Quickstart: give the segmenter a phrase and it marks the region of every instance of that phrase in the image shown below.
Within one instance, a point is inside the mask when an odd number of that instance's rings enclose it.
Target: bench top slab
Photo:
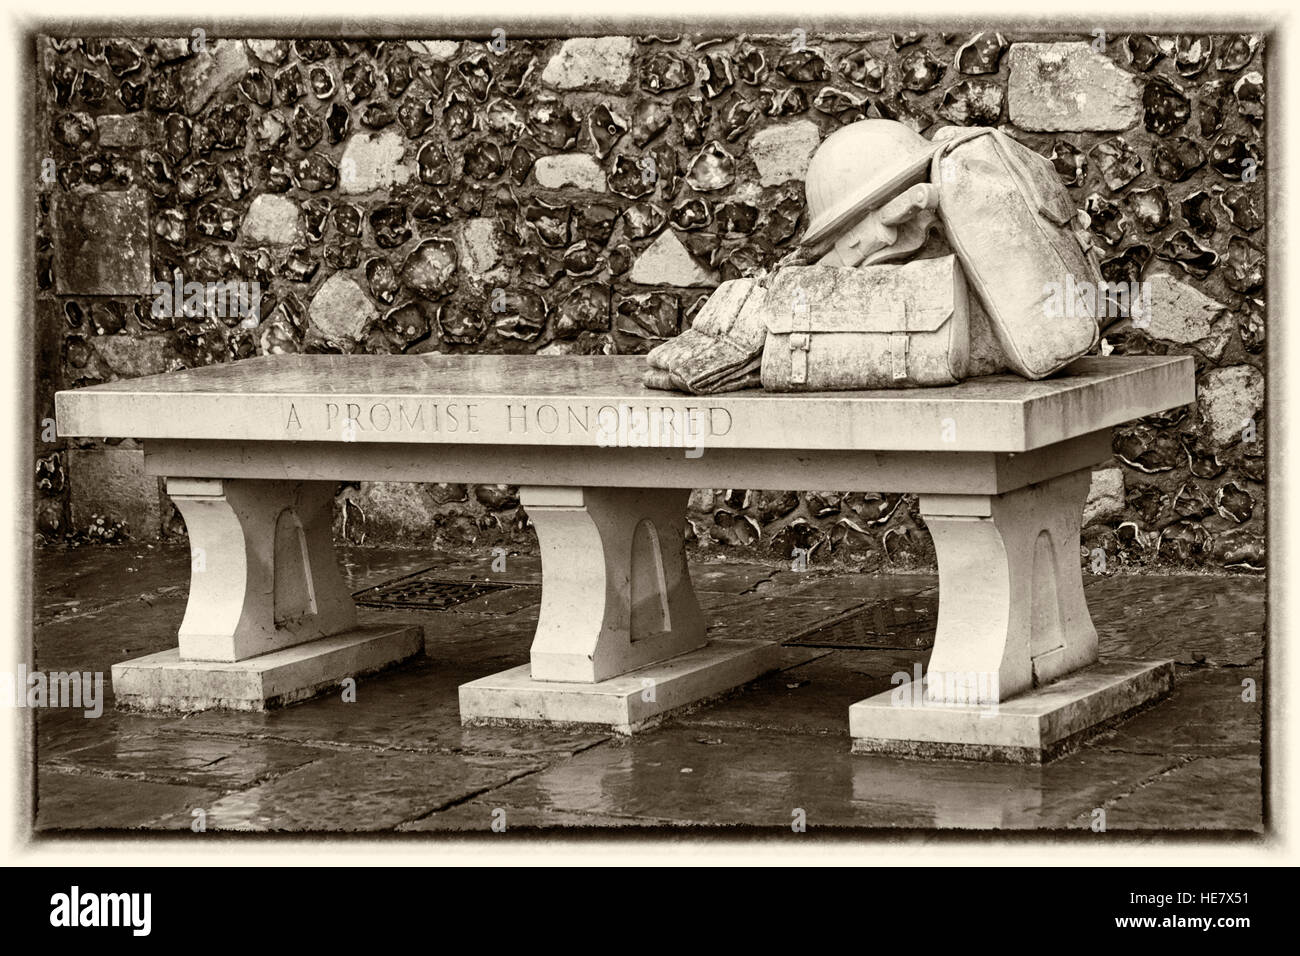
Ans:
[[[1195,401],[1194,360],[1185,356],[1097,356],[1081,358],[1051,379],[1032,382],[1011,374],[972,379],[953,387],[820,393],[774,393],[752,390],[704,396],[648,389],[641,384],[644,356],[424,355],[277,355],[121,381],[56,394],[57,429],[61,436],[188,440],[487,444],[494,445],[671,446],[715,448],[1023,452]]]

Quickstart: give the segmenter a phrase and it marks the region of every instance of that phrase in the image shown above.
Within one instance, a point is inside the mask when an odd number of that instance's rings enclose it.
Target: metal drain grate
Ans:
[[[513,585],[478,581],[448,580],[434,577],[430,568],[354,593],[354,599],[358,605],[377,608],[402,609],[445,610],[494,591],[511,589]]]
[[[785,646],[832,648],[916,650],[932,648],[937,619],[938,601],[937,591],[868,604],[817,625],[783,642]]]

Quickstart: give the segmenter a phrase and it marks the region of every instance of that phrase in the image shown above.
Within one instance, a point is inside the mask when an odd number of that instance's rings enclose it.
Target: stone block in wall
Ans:
[[[98,448],[69,450],[67,472],[71,492],[70,496],[72,531],[84,531],[96,515],[123,521],[130,537],[147,540],[159,538],[162,519],[161,494],[157,477],[144,474],[144,451],[137,448],[104,447]]]
[[[1102,521],[1116,516],[1123,512],[1125,505],[1125,483],[1122,469],[1116,467],[1093,470],[1090,486],[1084,507],[1082,522],[1085,526],[1097,521]]]
[[[719,278],[693,258],[672,229],[665,229],[647,249],[638,256],[629,273],[629,280],[633,283],[644,285],[666,285],[686,287],[716,285]]]
[[[1022,129],[1033,131],[1115,131],[1129,129],[1142,119],[1141,86],[1136,77],[1084,42],[1019,42],[1012,45],[1008,54],[1009,70],[1007,106],[1011,122]]]
[[[294,200],[278,194],[264,193],[254,198],[244,218],[240,231],[241,238],[248,243],[274,245],[293,245],[301,241],[300,207]]]
[[[373,303],[353,278],[343,272],[336,272],[323,283],[312,300],[308,309],[312,328],[330,342],[341,344],[359,339],[370,325],[378,318],[378,312]]]
[[[605,192],[606,182],[604,172],[593,157],[584,153],[568,153],[564,154],[538,157],[533,168],[537,183],[543,187],[556,189],[570,187],[593,192]]]
[[[489,541],[513,539],[524,529],[516,520],[517,489],[502,485],[477,486],[471,496],[464,484],[426,484],[402,482],[362,482],[358,487],[344,486],[336,500],[339,506],[335,528],[336,537],[351,543],[373,545],[392,544],[410,547],[464,547]],[[495,514],[487,509],[500,509]]]
[[[752,137],[747,152],[757,168],[760,184],[764,186],[775,186],[791,180],[803,181],[812,155],[820,143],[821,135],[817,125],[805,119],[793,122],[770,126],[760,130]]]
[[[180,80],[186,112],[192,116],[203,108],[217,93],[234,85],[247,74],[250,62],[242,40],[208,40],[206,49],[185,62],[180,69]]]
[[[91,346],[112,372],[121,378],[127,379],[162,373],[181,368],[183,364],[176,347],[175,339],[170,334],[156,333],[137,336],[119,335],[98,336],[89,340]]]
[[[354,498],[364,518],[365,536],[367,541],[395,541],[415,545],[432,536],[432,532],[439,522],[438,504],[422,484],[405,482],[362,482],[359,493]]]
[[[1226,317],[1227,306],[1205,295],[1194,287],[1169,274],[1160,273],[1149,276],[1145,281],[1151,288],[1151,301],[1148,332],[1155,339],[1196,347],[1215,361],[1220,358],[1231,336],[1230,319]]]
[[[1215,446],[1221,448],[1237,442],[1248,428],[1248,423],[1263,409],[1264,391],[1264,379],[1260,370],[1248,365],[1238,365],[1207,372],[1197,383],[1197,399],[1207,430],[1206,438]]]
[[[415,174],[414,164],[402,161],[407,146],[399,129],[391,127],[377,133],[357,132],[347,140],[339,166],[339,189],[342,194],[363,194],[404,184],[412,180]]]
[[[135,149],[149,146],[161,136],[161,126],[157,117],[147,113],[138,112],[123,114],[109,114],[96,117],[97,141],[101,148]]]
[[[457,233],[457,244],[459,255],[459,265],[470,279],[480,279],[497,268],[502,259],[503,251],[500,225],[496,220],[487,218],[473,218],[463,223]]]
[[[544,84],[560,90],[596,90],[608,92],[623,92],[630,86],[635,41],[630,37],[580,37],[566,40],[555,55],[547,62],[541,77]]]
[[[130,189],[118,192],[56,192],[53,198],[53,219],[56,291],[64,295],[144,295],[149,293],[153,284],[148,203],[143,190]]]

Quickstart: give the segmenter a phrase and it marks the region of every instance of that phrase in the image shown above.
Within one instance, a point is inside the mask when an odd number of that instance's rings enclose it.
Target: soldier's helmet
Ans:
[[[943,145],[930,142],[901,122],[884,119],[864,119],[842,127],[821,143],[811,158],[805,180],[807,206],[811,219],[809,228],[802,241],[804,246],[817,245],[834,237],[906,188],[926,179],[931,158]]]

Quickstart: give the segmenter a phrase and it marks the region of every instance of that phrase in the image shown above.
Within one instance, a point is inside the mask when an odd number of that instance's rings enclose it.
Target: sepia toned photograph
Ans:
[[[36,24],[26,36],[25,221],[30,422],[21,446],[24,600],[31,611],[0,693],[28,729],[24,818],[32,842],[127,839],[238,854],[269,836],[389,835],[391,843],[729,838],[932,839],[1211,840],[1232,848],[1269,834],[1269,497],[1268,331],[1278,323],[1266,280],[1280,167],[1269,168],[1274,29],[1174,18],[1153,26],[996,18],[874,19],[866,8],[856,19],[614,20],[506,20],[491,28],[365,20],[218,27],[139,21]]]

